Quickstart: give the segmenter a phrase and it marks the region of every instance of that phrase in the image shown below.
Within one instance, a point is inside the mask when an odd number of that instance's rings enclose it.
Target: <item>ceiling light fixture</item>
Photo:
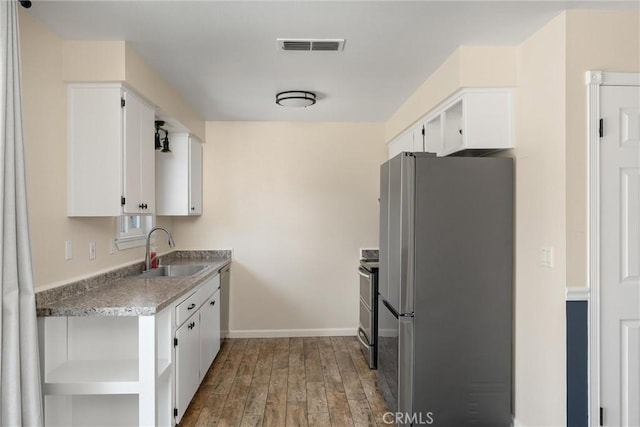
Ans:
[[[316,94],[311,92],[305,91],[284,91],[286,92],[281,92],[276,95],[276,104],[285,107],[307,107],[316,104]]]

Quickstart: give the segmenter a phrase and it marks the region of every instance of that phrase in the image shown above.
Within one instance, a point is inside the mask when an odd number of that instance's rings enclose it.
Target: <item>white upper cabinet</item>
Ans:
[[[488,152],[514,148],[512,108],[512,92],[509,88],[493,89],[464,89],[442,103],[402,134],[389,143],[389,158],[393,157],[401,151],[426,151],[442,157],[466,150],[482,155]]]
[[[439,154],[445,156],[463,150],[497,150],[514,148],[511,91],[506,89],[497,89],[495,90],[481,90],[464,92],[450,102],[443,110],[439,119],[443,121],[442,148]]]
[[[155,209],[154,140],[154,108],[146,103],[133,92],[119,84],[70,84],[68,91],[68,216],[118,216],[124,214],[153,214]]]
[[[397,137],[388,144],[389,158],[394,157],[401,152],[407,152],[424,151],[423,142],[423,138],[421,132],[421,128],[416,127],[404,132],[404,133]]]
[[[437,115],[429,120],[424,122],[425,136],[425,151],[431,153],[435,153],[437,154],[442,153],[443,149],[442,144],[442,140],[441,136],[443,132],[442,124],[441,115]]]
[[[413,152],[424,152],[425,150],[424,124],[420,123],[413,127]]]
[[[171,216],[198,215],[202,214],[202,144],[196,137],[187,133],[171,133],[169,136],[171,153],[156,151],[156,183],[157,215]]]

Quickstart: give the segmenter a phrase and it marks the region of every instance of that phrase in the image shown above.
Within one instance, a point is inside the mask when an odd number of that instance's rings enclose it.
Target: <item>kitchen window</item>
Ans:
[[[116,237],[115,242],[119,250],[142,246],[146,244],[146,237],[149,230],[154,226],[155,220],[155,216],[151,215],[121,215],[116,222]]]

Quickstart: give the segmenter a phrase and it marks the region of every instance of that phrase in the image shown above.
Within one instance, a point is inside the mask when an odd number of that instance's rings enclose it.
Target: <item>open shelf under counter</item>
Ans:
[[[136,413],[123,419],[122,425],[172,425],[173,343],[172,339],[173,307],[169,307],[153,316],[54,316],[38,318],[45,407],[48,420],[62,420],[59,425],[84,426],[94,412],[102,414],[111,403],[121,409],[116,410],[131,412],[131,406],[137,407]],[[118,418],[114,414],[113,422],[118,425]],[[74,414],[69,416],[64,415],[70,411]]]
[[[128,360],[68,360],[47,374],[44,389],[45,394],[139,394],[138,367],[138,360]]]
[[[138,360],[68,360],[47,374],[44,386],[44,393],[50,395],[83,394],[138,394],[140,390],[138,370],[139,366]],[[158,379],[171,372],[171,361],[167,359],[158,359]]]

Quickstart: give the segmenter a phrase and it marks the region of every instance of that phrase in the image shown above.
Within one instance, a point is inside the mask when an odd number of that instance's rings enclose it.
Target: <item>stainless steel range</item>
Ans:
[[[361,349],[366,357],[371,369],[377,368],[377,331],[378,305],[377,301],[378,295],[378,260],[377,259],[362,259],[359,266],[360,286],[360,303],[358,337],[361,345]]]

